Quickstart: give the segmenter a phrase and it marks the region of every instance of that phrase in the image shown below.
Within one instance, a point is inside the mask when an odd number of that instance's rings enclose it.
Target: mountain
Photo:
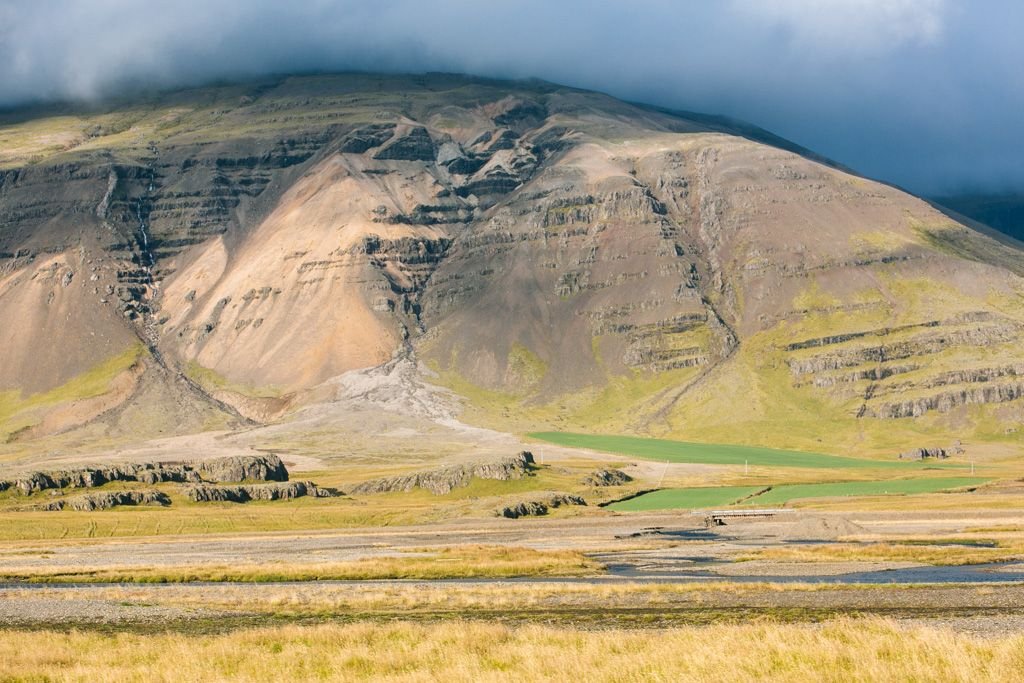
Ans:
[[[752,126],[625,103],[604,95],[538,82],[502,82],[453,75],[397,76],[347,74],[296,77],[135,97],[121,102],[6,112],[0,124],[0,438],[16,444],[71,433],[81,442],[137,438],[274,421],[337,395],[339,375],[399,361],[419,364],[418,380],[450,389],[464,400],[463,420],[512,432],[546,428],[635,433],[852,452],[963,438],[1013,445],[1024,410],[1024,259],[1020,250],[953,220],[921,199],[853,174]]]
[[[934,197],[935,202],[956,212],[969,219],[982,224],[1018,240],[1024,239],[1024,192],[989,193],[963,193]]]

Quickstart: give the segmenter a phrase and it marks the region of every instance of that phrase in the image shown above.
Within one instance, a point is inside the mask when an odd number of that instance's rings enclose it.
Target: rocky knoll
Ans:
[[[111,482],[138,482],[152,485],[156,483],[169,482],[183,483],[187,482],[200,481],[200,476],[191,466],[182,464],[147,463],[118,465],[100,468],[89,468],[48,472],[34,472],[4,483],[18,490],[25,496],[47,490],[69,488],[89,488],[98,487]]]
[[[931,458],[938,459],[946,459],[952,454],[944,448],[933,448],[919,447],[903,453],[899,453],[899,459],[918,460],[922,460]]]
[[[468,486],[474,478],[506,481],[531,476],[534,465],[534,457],[530,452],[524,451],[514,456],[491,462],[462,465],[455,465],[439,469],[371,480],[352,487],[350,492],[354,494],[373,494],[411,491],[416,488],[427,490],[436,495],[444,495],[456,488]]]
[[[526,516],[542,516],[547,514],[551,508],[556,508],[566,505],[574,505],[585,506],[586,502],[582,497],[570,494],[554,494],[542,499],[533,499],[506,506],[496,511],[496,516],[514,519]]]
[[[185,493],[191,501],[198,502],[225,502],[244,503],[252,501],[265,501],[290,500],[307,496],[323,498],[342,495],[332,488],[319,487],[310,481],[295,482],[231,486],[196,485],[188,488]]]
[[[88,511],[104,510],[119,506],[153,505],[164,506],[170,505],[171,501],[167,494],[157,491],[117,491],[91,494],[53,501],[42,506],[43,510],[57,511],[61,510]]]
[[[617,469],[599,469],[583,478],[582,483],[588,486],[597,487],[616,486],[623,485],[633,480],[629,475],[622,471]]]
[[[187,485],[184,494],[193,502],[236,502],[290,500],[302,497],[335,497],[342,494],[336,489],[318,486],[310,481],[289,482],[287,468],[276,455],[263,454],[251,456],[233,456],[186,463],[130,463],[106,467],[31,473],[17,479],[0,481],[0,492],[13,488],[26,496],[49,490],[51,495],[60,496],[62,489],[96,488],[112,482],[136,482],[150,484],[169,482]],[[126,505],[170,505],[172,501],[164,491],[100,491],[99,492],[62,498],[43,504],[41,509],[53,510],[95,511]],[[500,466],[491,469],[481,468],[481,472],[496,472]]]
[[[188,463],[128,463],[103,467],[30,473],[15,479],[0,481],[0,492],[12,487],[27,496],[46,490],[72,488],[95,488],[111,482],[137,482],[151,485],[166,482],[176,483],[266,481],[288,481],[287,469],[277,455],[267,454],[251,456],[233,456]]]
[[[271,481],[282,482],[287,481],[289,477],[287,469],[278,456],[271,454],[256,456],[231,456],[201,461],[193,465],[197,470],[203,481],[220,482]]]

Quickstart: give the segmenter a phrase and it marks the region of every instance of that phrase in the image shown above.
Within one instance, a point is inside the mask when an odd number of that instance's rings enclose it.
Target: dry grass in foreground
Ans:
[[[593,574],[603,569],[601,564],[588,558],[578,551],[543,551],[522,547],[467,545],[448,548],[426,549],[401,555],[367,558],[346,562],[322,563],[280,563],[112,568],[59,568],[47,567],[0,571],[0,580],[48,583],[78,583],[101,582],[134,583],[183,583],[201,581],[224,582],[257,582],[343,580],[479,578],[502,578],[535,576],[576,576]]]
[[[739,560],[768,560],[792,562],[825,562],[870,561],[911,562],[934,565],[953,566],[1016,561],[1024,560],[1024,543],[1017,541],[999,541],[995,547],[983,547],[937,543],[899,542],[847,543],[769,548],[740,556]]]
[[[89,587],[89,598],[120,603],[234,610],[277,615],[334,615],[340,612],[402,611],[411,614],[413,610],[491,611],[521,612],[534,609],[565,608],[598,611],[605,609],[635,607],[667,609],[684,605],[713,606],[727,596],[777,600],[773,596],[798,593],[861,593],[890,591],[891,587],[862,584],[840,585],[820,583],[699,582],[685,583],[579,583],[525,582],[481,583],[372,582],[341,585],[312,582],[284,585],[253,585],[234,582],[212,585],[178,584],[171,586],[140,584]],[[81,588],[54,585],[33,589],[30,593],[20,589],[0,589],[0,602],[35,597],[49,601],[81,600],[85,594]],[[921,591],[919,586],[899,586],[903,594]]]
[[[97,681],[244,681],[283,680],[485,681],[554,680],[625,681],[729,680],[737,683],[757,681],[1017,681],[1024,666],[1024,635],[982,639],[939,629],[902,626],[893,621],[841,619],[818,625],[759,624],[681,628],[657,633],[616,630],[590,631],[533,626],[515,629],[481,622],[455,622],[426,626],[405,623],[305,626],[244,630],[218,636],[152,635],[0,631],[0,680]]]

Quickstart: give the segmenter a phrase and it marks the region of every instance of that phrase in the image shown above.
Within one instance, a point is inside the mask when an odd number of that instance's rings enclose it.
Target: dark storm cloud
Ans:
[[[672,107],[726,114],[749,120],[868,174],[926,193],[970,185],[992,189],[1024,185],[1024,40],[1024,4],[1014,0],[727,0],[691,3],[679,0],[560,1],[510,0],[500,3],[463,0],[310,0],[306,2],[271,2],[267,0],[183,0],[151,3],[134,0],[0,0],[0,105],[46,100],[99,98],[132,87],[172,86],[225,78],[294,71],[349,69],[400,71],[446,70],[507,77],[536,77]]]

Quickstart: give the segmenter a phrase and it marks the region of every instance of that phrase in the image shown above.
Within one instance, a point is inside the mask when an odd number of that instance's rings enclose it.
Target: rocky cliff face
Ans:
[[[491,82],[451,76],[405,77],[339,76],[303,78],[174,94],[100,113],[54,112],[0,123],[0,137],[12,143],[0,155],[0,318],[14,323],[0,328],[0,391],[9,391],[6,435],[41,424],[51,407],[108,392],[116,367],[84,389],[74,382],[126,348],[142,344],[143,379],[125,385],[119,406],[147,390],[154,396],[187,396],[197,408],[269,419],[304,400],[307,390],[348,370],[377,366],[399,353],[413,353],[439,374],[435,379],[486,403],[485,419],[526,421],[695,434],[771,424],[780,429],[797,414],[815,413],[843,426],[947,415],[961,425],[1013,421],[1022,396],[1023,262],[1017,249],[960,226],[919,199],[759,141],[751,128],[738,135],[709,119],[691,120],[556,86]],[[106,418],[111,406],[79,414],[79,422]]]

